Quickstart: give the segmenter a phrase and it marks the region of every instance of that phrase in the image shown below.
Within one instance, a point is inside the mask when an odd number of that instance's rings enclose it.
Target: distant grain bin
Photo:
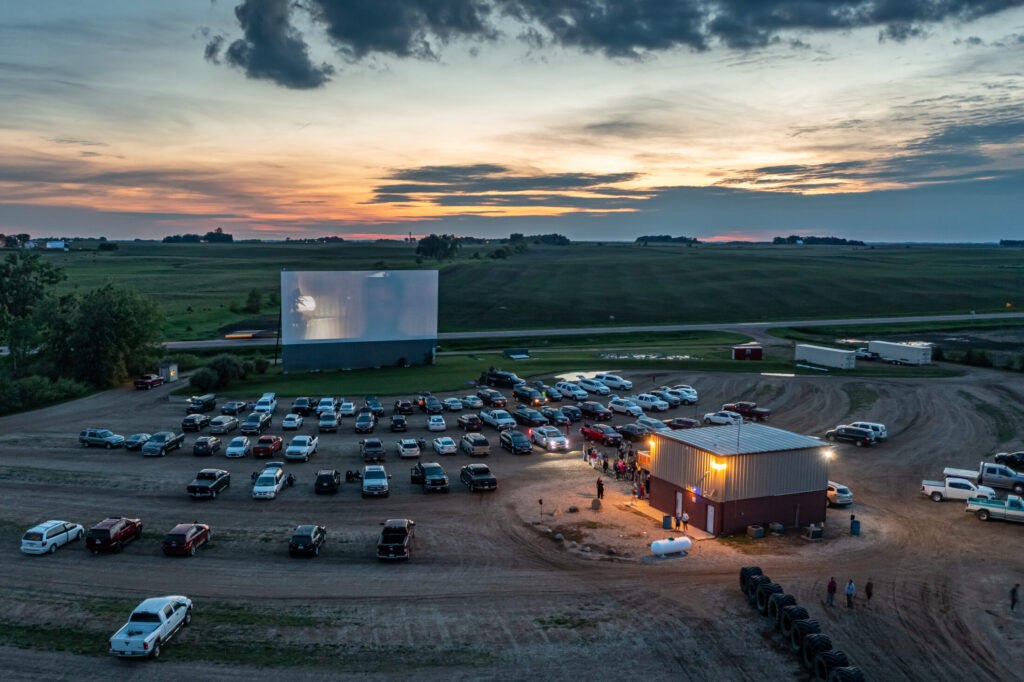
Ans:
[[[917,365],[926,365],[931,363],[932,348],[930,344],[922,343],[897,343],[881,341],[869,341],[868,351],[877,353],[879,358],[894,364]]]
[[[843,369],[855,369],[855,351],[838,349],[805,344],[798,344],[795,348],[795,361],[800,362],[806,362],[821,366]]]

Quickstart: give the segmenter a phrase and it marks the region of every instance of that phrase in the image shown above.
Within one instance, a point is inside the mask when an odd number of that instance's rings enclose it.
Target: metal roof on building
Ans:
[[[799,434],[761,424],[747,422],[739,425],[728,425],[655,432],[657,436],[687,444],[699,449],[722,456],[776,452],[828,446],[827,443],[818,438]]]

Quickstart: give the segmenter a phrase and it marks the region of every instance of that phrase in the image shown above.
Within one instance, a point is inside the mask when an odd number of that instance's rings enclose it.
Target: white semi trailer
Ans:
[[[847,350],[804,344],[798,344],[795,348],[795,361],[812,363],[817,365],[842,369],[854,369],[856,352],[852,350]]]
[[[931,363],[932,348],[929,344],[911,343],[897,343],[881,341],[869,341],[868,351],[877,354],[880,359],[896,364],[917,365],[926,365]]]

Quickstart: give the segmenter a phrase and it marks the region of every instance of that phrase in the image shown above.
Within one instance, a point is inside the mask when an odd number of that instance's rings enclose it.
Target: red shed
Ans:
[[[734,346],[732,350],[732,358],[735,360],[755,360],[759,361],[763,359],[763,346],[756,344],[743,344],[745,345]]]

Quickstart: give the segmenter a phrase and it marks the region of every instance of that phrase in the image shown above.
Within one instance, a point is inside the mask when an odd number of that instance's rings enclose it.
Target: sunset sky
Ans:
[[[632,0],[307,0],[62,2],[24,3],[0,0],[0,232],[52,236],[154,237],[222,228],[241,237],[455,233],[486,236],[557,231],[574,239],[631,239],[643,234],[762,239],[785,233],[832,235],[877,241],[980,241],[1024,237],[1024,0]]]

